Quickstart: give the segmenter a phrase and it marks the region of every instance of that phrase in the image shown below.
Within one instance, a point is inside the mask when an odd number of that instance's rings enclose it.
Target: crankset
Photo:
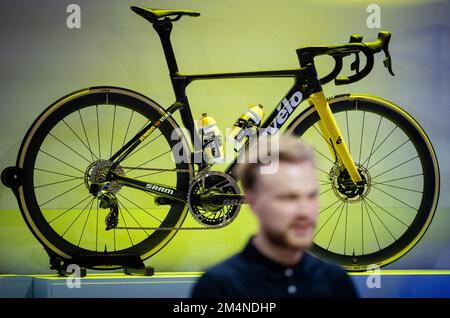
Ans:
[[[231,223],[239,213],[242,202],[239,187],[233,177],[223,172],[204,170],[200,172],[191,180],[187,198],[188,202],[188,206],[192,216],[199,223],[207,227],[222,227]]]
[[[184,226],[175,227],[116,227],[116,229],[132,230],[152,230],[159,231],[218,229],[223,228],[230,224],[237,216],[241,207],[245,202],[236,181],[229,175],[225,173],[217,171],[210,171],[206,169],[198,173],[191,181],[187,196],[188,207],[193,217],[201,226],[195,227],[182,227]],[[154,200],[161,204],[167,203],[160,200]]]

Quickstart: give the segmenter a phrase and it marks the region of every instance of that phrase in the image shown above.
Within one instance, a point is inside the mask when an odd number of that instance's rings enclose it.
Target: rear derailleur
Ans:
[[[109,190],[109,182],[102,184],[94,184],[94,183],[90,185],[90,193],[96,196],[99,202],[99,207],[105,209],[109,208],[109,212],[105,219],[106,231],[116,228],[118,224],[119,220],[119,215],[118,202],[116,197],[114,193]]]

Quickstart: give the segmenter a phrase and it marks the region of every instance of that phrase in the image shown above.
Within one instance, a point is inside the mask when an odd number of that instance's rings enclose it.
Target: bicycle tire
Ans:
[[[397,105],[380,98],[368,95],[347,94],[329,98],[330,109],[335,116],[341,112],[355,111],[368,112],[390,120],[401,128],[410,139],[417,151],[423,171],[423,194],[417,214],[404,232],[390,244],[378,250],[363,254],[347,253],[345,246],[343,252],[331,251],[314,241],[311,249],[311,253],[321,258],[341,265],[349,271],[363,271],[376,266],[381,267],[393,262],[403,256],[415,246],[429,227],[435,213],[439,197],[440,182],[438,161],[432,145],[425,132],[413,117]],[[286,130],[287,133],[304,139],[304,134],[319,121],[319,116],[313,104],[295,118]],[[362,220],[364,215],[364,204],[361,202]],[[361,137],[361,148],[365,147],[363,137]],[[345,139],[345,128],[341,127],[342,133]],[[345,219],[345,231],[347,231],[347,219]],[[370,219],[369,210],[366,205],[367,213]],[[364,234],[364,223],[361,230]],[[365,236],[362,236],[363,244]],[[364,128],[364,118],[362,126]],[[338,224],[341,216],[339,215]],[[309,143],[308,139],[304,140]],[[343,236],[346,238],[347,233]]]
[[[46,249],[59,256],[66,259],[78,256],[114,254],[129,254],[138,255],[145,260],[159,251],[173,238],[177,231],[155,231],[145,239],[136,244],[124,249],[111,251],[84,248],[67,241],[50,226],[43,215],[36,198],[34,187],[34,171],[37,154],[42,143],[54,126],[64,118],[72,113],[91,106],[100,104],[122,106],[140,115],[146,120],[155,120],[164,114],[164,109],[154,101],[141,94],[127,89],[115,87],[93,87],[74,92],[60,99],[51,105],[39,115],[29,129],[21,144],[16,164],[24,171],[23,185],[18,188],[19,198],[19,205],[23,216],[30,230],[39,241]],[[163,227],[180,227],[187,215],[187,207],[185,203],[176,202],[170,206],[170,210],[161,225]],[[177,172],[176,179],[176,189],[187,189],[189,181],[193,174],[193,167],[188,158],[180,163],[176,163],[176,168],[190,172]],[[179,127],[173,118],[169,118],[164,124],[157,128],[171,147],[177,142],[171,140],[171,134]],[[189,147],[184,135],[177,131],[179,141],[183,142],[184,152],[186,156],[190,154]]]

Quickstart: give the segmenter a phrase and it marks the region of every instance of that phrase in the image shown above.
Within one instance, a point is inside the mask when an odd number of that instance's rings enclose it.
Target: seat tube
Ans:
[[[159,21],[153,24],[154,29],[156,30],[160,38],[165,56],[169,70],[170,75],[173,76],[178,72],[178,67],[177,63],[171,42],[170,37],[173,25],[169,20],[162,20],[164,21]]]
[[[309,96],[310,101],[313,103],[319,115],[320,119],[319,127],[330,144],[329,145],[334,157],[334,148],[339,156],[343,164],[349,173],[353,182],[358,182],[362,181],[361,177],[351,156],[335,119],[332,113],[324,92],[321,89],[321,91],[314,93]]]

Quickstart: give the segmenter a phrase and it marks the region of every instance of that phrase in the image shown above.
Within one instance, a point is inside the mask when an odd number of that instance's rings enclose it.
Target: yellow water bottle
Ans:
[[[234,124],[232,129],[227,137],[228,141],[233,143],[235,151],[239,151],[245,143],[246,138],[251,138],[255,135],[257,130],[260,126],[264,116],[263,105],[257,104],[248,109],[248,111],[240,116]]]
[[[202,143],[202,147],[203,153],[205,160],[208,164],[212,164],[224,162],[224,155],[222,137],[220,130],[217,125],[216,122],[212,116],[208,116],[207,113],[203,113],[198,123],[198,132],[200,136]]]

